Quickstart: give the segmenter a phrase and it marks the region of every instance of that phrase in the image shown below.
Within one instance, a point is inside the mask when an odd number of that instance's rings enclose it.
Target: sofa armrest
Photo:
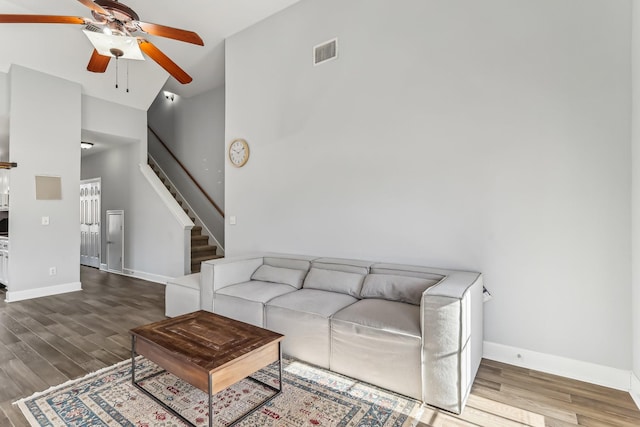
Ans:
[[[214,293],[221,288],[235,284],[249,281],[255,270],[263,264],[264,260],[263,256],[245,256],[241,257],[220,258],[203,262],[201,266],[200,301],[200,308],[212,312],[214,311]]]
[[[442,281],[426,290],[422,295],[421,306],[422,350],[423,402],[459,414],[465,404],[482,357],[483,329],[483,301],[482,297],[483,279],[481,274],[468,272],[451,272]]]

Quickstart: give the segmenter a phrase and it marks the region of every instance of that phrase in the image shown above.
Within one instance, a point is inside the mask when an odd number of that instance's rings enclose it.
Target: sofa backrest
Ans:
[[[311,268],[305,279],[303,287],[306,289],[315,289],[343,293],[359,298],[360,291],[365,277],[369,271],[369,267],[373,263],[366,261],[331,258],[318,258],[311,263]]]
[[[378,298],[407,303],[416,305],[420,305],[423,292],[443,280],[446,276],[442,270],[436,270],[425,267],[383,263],[376,263],[371,266],[369,275],[365,278],[360,294],[360,298]]]
[[[258,267],[252,274],[251,279],[267,282],[286,284],[296,288],[301,288],[304,280],[310,268],[312,257],[301,257],[282,255],[265,255],[263,258],[263,264]]]

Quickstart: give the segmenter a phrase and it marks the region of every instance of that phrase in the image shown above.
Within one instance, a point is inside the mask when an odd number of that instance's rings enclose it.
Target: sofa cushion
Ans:
[[[385,263],[374,263],[370,269],[370,273],[381,274],[388,274],[401,276],[418,277],[428,279],[441,280],[445,278],[451,271],[426,267],[408,265]]]
[[[356,297],[359,297],[360,292],[365,275],[364,274],[330,270],[312,267],[305,279],[303,287],[306,289],[315,289],[346,294]]]
[[[367,261],[332,258],[318,258],[313,261],[310,268],[315,268],[347,272],[351,273],[368,274],[371,262]]]
[[[282,351],[289,356],[306,361],[321,367],[329,368],[330,336],[330,318],[336,312],[358,301],[357,299],[349,295],[313,289],[303,289],[275,298],[265,305],[265,327],[276,332],[283,334],[285,338],[282,344]]]
[[[312,257],[308,257],[300,256],[299,258],[295,256],[287,256],[281,255],[277,256],[273,255],[274,256],[265,255],[263,259],[263,263],[275,267],[279,267],[300,270],[308,271],[311,265],[311,261]]]
[[[306,271],[302,270],[288,268],[276,267],[269,265],[263,264],[255,271],[251,277],[252,280],[267,282],[280,283],[294,287],[298,289],[302,287],[303,280],[306,275]]]
[[[285,284],[257,281],[253,280],[251,281],[237,284],[225,287],[217,291],[214,297],[214,312],[218,314],[260,327],[264,327],[264,304],[268,301],[284,294],[295,292],[296,288]]]
[[[388,300],[420,305],[422,294],[425,290],[439,282],[439,279],[429,279],[387,274],[370,274],[365,277],[360,294],[361,298],[379,298]]]
[[[420,316],[420,308],[416,306],[400,302],[375,299],[368,299],[366,300],[361,300],[341,310],[334,314],[331,321],[347,322],[382,331],[410,336],[421,339]]]
[[[315,289],[301,289],[301,290],[274,298],[265,305],[268,307],[274,307],[285,308],[290,310],[314,314],[326,318],[328,318],[338,311],[351,304],[359,300],[352,296]]]
[[[296,290],[294,287],[284,284],[253,280],[248,282],[233,285],[223,288],[216,292],[216,295],[222,295],[231,296],[244,299],[250,301],[265,303],[278,296],[292,292]]]
[[[331,320],[331,335],[330,362],[331,370],[359,379],[420,400],[422,396],[421,366],[422,348],[420,321],[420,307],[404,303],[379,299],[365,299],[357,302],[336,313]]]

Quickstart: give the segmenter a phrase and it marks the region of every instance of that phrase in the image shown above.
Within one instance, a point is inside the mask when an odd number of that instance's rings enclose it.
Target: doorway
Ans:
[[[107,233],[106,237],[107,241],[106,249],[107,267],[108,271],[118,272],[123,273],[124,242],[124,210],[109,210],[106,212],[107,218]]]
[[[101,178],[93,178],[95,179],[83,180],[80,183],[80,226],[81,240],[80,263],[82,265],[100,268],[101,237],[101,226],[100,222],[101,210]]]

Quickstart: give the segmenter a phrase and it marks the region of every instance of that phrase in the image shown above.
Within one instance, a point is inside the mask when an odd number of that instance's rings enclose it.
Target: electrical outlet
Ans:
[[[50,267],[49,271],[49,275],[51,275],[52,276],[57,274],[57,270],[56,267]]]

